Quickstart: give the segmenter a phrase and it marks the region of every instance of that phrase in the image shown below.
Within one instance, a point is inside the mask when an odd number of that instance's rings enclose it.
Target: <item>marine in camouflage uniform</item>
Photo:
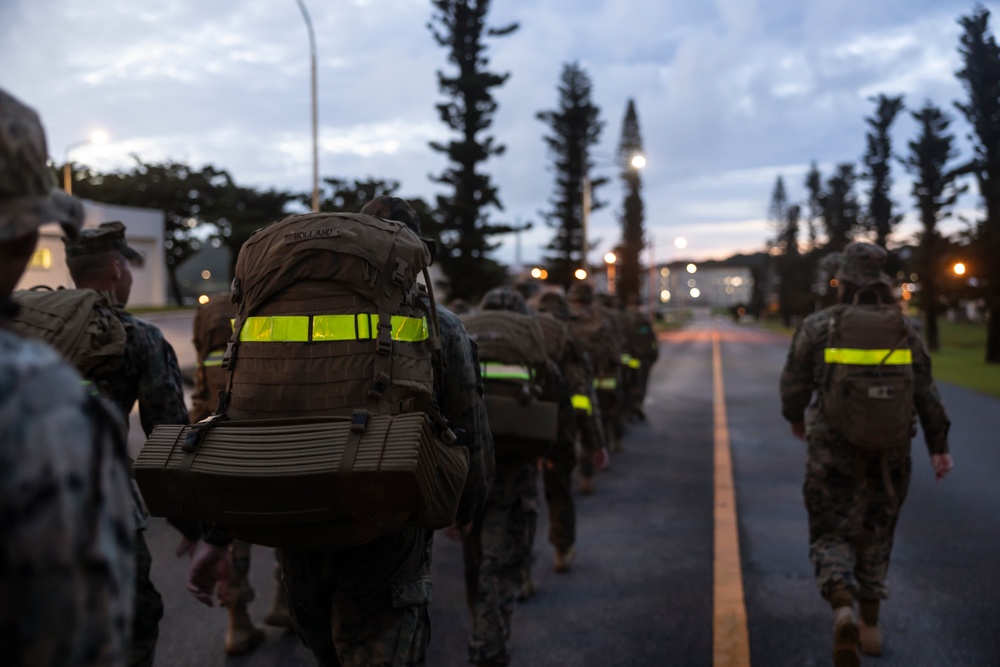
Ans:
[[[406,667],[424,665],[430,630],[428,606],[432,596],[431,561],[433,534],[431,530],[408,527],[388,534],[360,547],[328,552],[278,549],[293,618],[301,638],[323,666],[342,665],[346,667],[378,665]],[[454,428],[464,431],[464,443],[470,454],[469,473],[457,513],[456,524],[466,525],[480,515],[494,476],[492,440],[489,433],[475,346],[469,339],[459,318],[439,305],[438,310],[442,348],[436,356],[435,396],[441,413]],[[419,234],[421,225],[416,213],[402,199],[378,196],[360,212],[403,222]]]
[[[838,664],[856,664],[856,649],[849,646],[856,630],[846,628],[853,625],[853,600],[860,601],[862,650],[876,654],[882,651],[877,628],[879,601],[888,596],[886,578],[895,527],[910,479],[911,463],[909,448],[879,451],[858,449],[831,427],[825,414],[821,382],[827,373],[824,356],[831,319],[838,306],[833,306],[809,315],[796,330],[780,381],[783,416],[793,425],[793,433],[808,440],[808,457],[804,493],[809,520],[810,554],[820,592],[836,612],[835,655]],[[950,424],[931,374],[931,361],[919,336],[910,328],[906,343],[912,354],[914,408],[920,420],[933,465],[940,479],[952,468],[946,437]],[[840,303],[848,303],[858,288],[871,286],[882,294],[882,303],[893,300],[888,278],[881,272],[886,254],[880,247],[856,242],[847,246],[842,256],[835,256]]]
[[[44,132],[36,113],[0,89],[0,472],[0,654],[3,664],[15,667],[62,665],[109,667],[123,665],[129,641],[134,573],[132,508],[124,436],[109,404],[85,390],[81,377],[44,344],[23,340],[6,330],[5,322],[17,308],[9,298],[36,246],[40,224],[60,221],[67,233],[76,233],[84,215],[78,202],[53,190],[54,179],[48,169]]]
[[[122,366],[108,375],[89,378],[118,406],[123,423],[127,426],[132,408],[138,402],[141,426],[147,438],[157,424],[188,424],[188,417],[183,394],[182,377],[174,351],[159,329],[125,311],[132,282],[130,263],[141,261],[141,255],[126,243],[124,225],[119,222],[107,222],[94,229],[83,230],[74,238],[64,238],[68,267],[77,287],[108,292],[116,305],[116,314],[126,329],[126,347]],[[162,599],[149,577],[152,559],[143,535],[147,525],[144,508],[136,493],[136,596],[132,638],[128,664],[132,667],[152,667],[158,635],[158,625],[163,613]]]
[[[535,458],[498,454],[495,480],[483,512],[463,537],[463,547],[467,600],[472,618],[472,628],[469,644],[469,662],[476,665],[505,665],[510,663],[509,644],[514,603],[524,580],[524,574],[530,563],[531,543],[538,512],[537,465]],[[528,309],[522,296],[513,289],[504,287],[492,290],[485,295],[480,305],[481,310],[509,310],[528,315]],[[557,369],[552,364],[552,371],[546,375],[557,380],[545,382],[547,401],[558,394],[555,384],[562,382]]]
[[[639,362],[635,372],[635,380],[633,387],[632,414],[639,419],[645,419],[645,414],[643,408],[652,366],[658,358],[659,350],[658,341],[649,315],[643,312],[633,300],[628,306],[626,310],[628,326],[627,333],[634,358]]]

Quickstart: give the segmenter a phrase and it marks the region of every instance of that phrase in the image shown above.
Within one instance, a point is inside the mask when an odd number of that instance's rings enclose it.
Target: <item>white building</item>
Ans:
[[[142,266],[132,266],[133,280],[129,306],[161,306],[167,304],[167,286],[164,247],[165,222],[163,212],[159,210],[103,204],[84,200],[85,219],[83,228],[94,228],[103,222],[120,221],[126,226],[126,237],[129,245],[142,254],[144,261]],[[63,287],[72,288],[73,284],[66,263],[61,227],[54,223],[41,227],[38,245],[29,265],[15,289],[25,289],[38,285],[43,285],[53,288]]]

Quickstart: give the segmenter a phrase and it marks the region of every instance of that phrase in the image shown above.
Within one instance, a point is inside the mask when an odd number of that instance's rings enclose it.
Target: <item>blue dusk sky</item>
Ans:
[[[616,176],[612,162],[628,98],[634,98],[649,164],[642,176],[647,235],[655,244],[655,259],[715,258],[762,249],[770,232],[765,213],[776,176],[783,175],[792,202],[804,198],[803,177],[813,159],[827,176],[838,162],[860,161],[872,96],[902,94],[911,109],[929,100],[951,113],[966,156],[968,126],[952,105],[965,94],[953,72],[959,69],[957,17],[971,13],[974,3],[961,0],[493,0],[488,21],[494,27],[520,22],[514,35],[487,41],[491,70],[512,74],[495,95],[499,108],[489,132],[508,147],[505,154],[486,163],[506,210],[491,214],[493,221],[534,222],[534,229],[521,237],[521,260],[528,265],[538,259],[551,233],[539,216],[553,193],[553,176],[542,138],[547,129],[534,114],[556,108],[558,79],[565,63],[578,61],[591,77],[604,125],[594,176]],[[51,157],[62,163],[68,148],[99,128],[110,134],[109,144],[74,148],[72,160],[104,169],[127,166],[132,152],[149,161],[172,159],[227,168],[241,184],[304,191],[311,189],[309,47],[305,25],[295,0],[161,0],[157,2],[97,0],[0,0],[0,85],[39,111],[47,128]],[[447,55],[426,29],[433,9],[427,0],[306,0],[315,27],[318,57],[320,176],[400,180],[400,195],[432,198],[441,190],[428,179],[446,164],[427,144],[450,137],[435,110],[438,68],[448,70]],[[618,241],[621,191],[617,181],[600,192],[609,206],[593,214],[590,234],[599,244],[592,261]],[[892,240],[906,242],[916,229],[907,175],[894,164],[894,199],[908,217]],[[916,129],[907,113],[893,127],[894,149],[903,154]],[[511,236],[494,256],[512,264],[516,244]],[[972,194],[962,201],[963,215],[974,217],[978,199]],[[986,2],[996,31],[1000,3]],[[689,240],[684,252],[673,247],[676,236]]]

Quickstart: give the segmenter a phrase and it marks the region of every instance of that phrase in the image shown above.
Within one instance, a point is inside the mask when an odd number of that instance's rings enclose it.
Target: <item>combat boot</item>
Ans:
[[[593,493],[595,489],[593,477],[591,476],[581,476],[580,481],[580,492],[583,494],[589,494]]]
[[[860,600],[860,617],[859,630],[861,651],[867,655],[878,656],[882,655],[882,640],[878,623],[880,600]]]
[[[238,602],[228,607],[229,619],[225,641],[225,652],[229,655],[239,655],[249,652],[264,641],[265,637],[263,630],[256,626],[250,620],[246,605]]]
[[[859,628],[854,612],[853,606],[841,606],[834,609],[834,626],[833,661],[834,667],[860,667],[861,663],[858,647],[859,639]]]
[[[266,624],[287,629],[293,629],[293,623],[288,605],[287,595],[284,586],[279,580],[270,609],[263,619]]]
[[[575,547],[571,545],[571,546],[564,550],[556,549],[554,560],[554,570],[558,573],[565,573],[569,571],[571,563],[575,554]]]

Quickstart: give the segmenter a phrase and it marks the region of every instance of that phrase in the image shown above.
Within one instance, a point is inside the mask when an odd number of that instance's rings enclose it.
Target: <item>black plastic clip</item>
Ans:
[[[182,451],[189,453],[196,451],[200,444],[207,430],[213,427],[222,421],[228,420],[228,416],[224,414],[215,414],[191,426],[189,430],[185,433],[183,442],[181,446]]]
[[[389,376],[384,372],[380,372],[368,391],[368,396],[371,398],[378,399],[383,395],[388,387],[390,380]]]
[[[367,426],[369,415],[367,411],[354,411],[351,420],[351,432],[364,432]]]

